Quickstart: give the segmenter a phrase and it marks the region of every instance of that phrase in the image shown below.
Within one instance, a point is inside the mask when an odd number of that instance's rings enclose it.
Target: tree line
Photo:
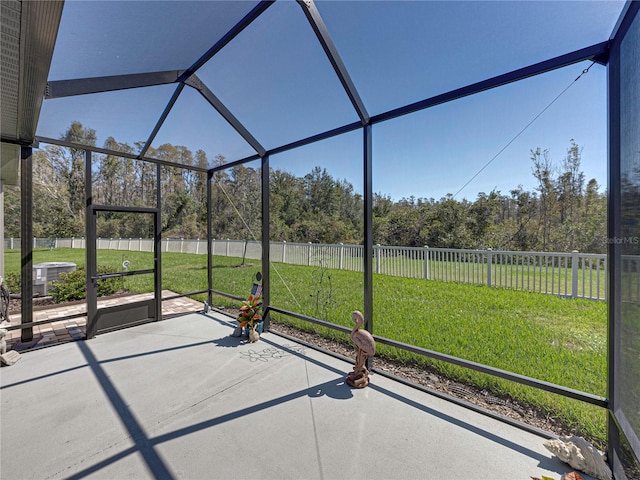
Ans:
[[[592,253],[606,253],[607,197],[595,179],[587,181],[580,167],[582,150],[575,141],[571,139],[570,146],[560,164],[554,164],[548,151],[537,148],[530,152],[532,174],[536,180],[535,190],[527,190],[518,185],[506,194],[496,190],[479,193],[474,201],[458,200],[449,195],[439,200],[409,198],[394,203],[389,198],[377,197],[374,207],[374,230],[379,238],[387,239],[396,238],[401,245],[459,248],[488,248],[524,251],[567,251],[576,250]]]
[[[457,200],[451,194],[439,199],[409,197],[394,201],[387,194],[375,193],[373,197],[373,234],[375,243],[386,245],[505,249],[512,250],[606,252],[607,197],[595,179],[586,181],[581,165],[582,148],[572,139],[565,155],[559,164],[554,163],[548,151],[538,148],[531,150],[530,159],[536,187],[529,191],[518,185],[506,193],[495,190],[478,194],[475,200]],[[113,155],[92,153],[92,195],[94,204],[156,207],[158,183],[161,191],[162,235],[168,238],[207,238],[206,174]],[[361,244],[363,236],[363,198],[346,179],[335,179],[323,168],[317,166],[301,177],[280,169],[270,170],[270,207],[271,241]],[[83,237],[85,232],[85,151],[52,145],[33,151],[33,230],[36,237]],[[211,188],[212,231],[214,238],[260,239],[261,219],[261,167],[251,163],[217,171],[213,174]],[[95,217],[99,237],[146,238],[153,234],[152,216],[117,212],[98,212]],[[205,169],[224,165],[226,160],[221,154],[210,159],[203,150],[191,151],[185,147],[165,144],[148,151],[147,156],[185,165],[194,165]],[[5,236],[19,237],[20,201],[18,187],[5,187]],[[62,136],[63,140],[96,146],[96,132],[74,121]],[[141,144],[129,145],[108,137],[102,147],[113,151],[131,153],[141,150]]]

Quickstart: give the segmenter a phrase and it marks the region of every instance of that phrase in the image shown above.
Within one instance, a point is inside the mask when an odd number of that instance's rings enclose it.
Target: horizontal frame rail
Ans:
[[[177,294],[161,298],[162,301],[166,301],[180,298],[189,297],[200,294],[207,294],[209,290],[206,289],[192,292],[185,294]]]
[[[209,169],[192,165],[180,164],[173,162],[135,154],[114,150],[92,146],[85,145],[59,139],[55,139],[47,137],[42,137],[38,136],[35,140],[39,143],[43,143],[81,150],[86,150],[97,153],[144,161],[172,168],[178,167],[187,170],[204,173],[208,173]]]
[[[288,316],[312,323],[349,334],[351,331],[351,329],[340,325],[325,321],[316,318],[293,312],[280,308],[272,306],[268,306],[265,311],[265,315],[271,311],[284,314]]]
[[[209,291],[213,294],[219,295],[228,298],[240,301],[242,301],[246,300],[246,298],[238,296],[221,291],[213,289]],[[207,291],[206,290],[202,293],[206,293]]]
[[[98,280],[116,278],[146,274],[150,274],[154,273],[154,269],[147,269],[143,270],[140,270],[121,272],[101,274],[91,277],[93,281]]]
[[[452,356],[375,335],[373,337],[376,342],[423,356],[480,372],[510,381],[528,386],[604,408],[608,408],[609,402],[607,398],[602,397],[526,376]],[[347,333],[352,332],[349,328],[289,311],[284,309],[271,306],[267,310],[284,314],[301,320],[310,322]]]

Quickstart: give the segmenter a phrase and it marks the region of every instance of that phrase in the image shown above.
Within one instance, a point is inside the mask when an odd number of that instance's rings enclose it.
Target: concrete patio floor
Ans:
[[[343,379],[353,365],[267,332],[255,345],[230,336],[233,326],[226,317],[213,313],[184,315],[83,340],[24,353],[18,364],[0,369],[1,418],[1,451],[0,478],[16,480],[69,478],[137,479],[150,478],[179,479],[524,479],[546,475],[557,479],[571,469],[542,447],[545,439],[375,374],[369,387],[359,390],[348,387]]]

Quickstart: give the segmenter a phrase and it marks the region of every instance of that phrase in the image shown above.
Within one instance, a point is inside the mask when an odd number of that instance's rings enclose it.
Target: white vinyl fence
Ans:
[[[607,255],[583,253],[575,251],[568,253],[449,249],[445,248],[385,246],[375,245],[373,251],[374,273],[403,277],[477,284],[552,294],[566,297],[607,300]],[[271,242],[270,247],[270,259],[275,262],[363,272],[364,258],[364,248],[360,245]],[[215,238],[212,243],[212,255],[239,257],[259,260],[261,256],[261,242]],[[640,256],[622,256],[623,298],[640,300]],[[135,251],[152,251],[153,239],[100,238],[96,248]],[[162,252],[207,254],[207,244],[204,239],[162,239]],[[85,248],[84,238],[45,239],[34,238],[33,248]],[[5,249],[20,248],[20,239],[8,238],[5,242]]]

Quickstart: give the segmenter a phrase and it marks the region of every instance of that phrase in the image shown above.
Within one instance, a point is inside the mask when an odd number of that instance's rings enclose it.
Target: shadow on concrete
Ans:
[[[160,444],[249,415],[258,413],[270,408],[304,396],[314,397],[327,396],[334,399],[345,400],[353,397],[350,387],[345,384],[342,377],[317,385],[302,389],[286,395],[201,422],[155,437],[149,438],[104,370],[101,364],[118,360],[114,359],[98,361],[87,344],[83,342],[79,342],[80,349],[87,360],[87,364],[92,370],[105,394],[134,442],[135,446],[128,448],[67,478],[80,479],[96,472],[109,465],[137,452],[141,454],[148,469],[156,479],[171,479],[175,477],[154,447]],[[119,359],[136,357],[133,355],[128,357],[119,357]],[[292,354],[296,354],[295,350],[290,350]],[[165,351],[174,349],[163,349]]]
[[[156,479],[174,479],[169,469],[146,435],[144,431],[100,364],[86,342],[79,342],[79,347],[103,390],[130,436],[135,446],[117,454],[113,457],[90,467],[68,478],[72,479],[84,477],[123,457],[135,452],[139,452],[150,471]]]

